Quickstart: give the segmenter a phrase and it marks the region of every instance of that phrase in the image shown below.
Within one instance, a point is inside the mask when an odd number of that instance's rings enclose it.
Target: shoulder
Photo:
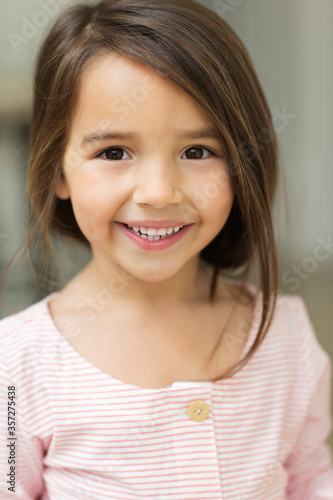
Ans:
[[[329,356],[321,345],[319,341],[309,314],[307,306],[303,298],[298,295],[290,295],[279,292],[277,297],[276,304],[271,324],[266,335],[264,342],[274,350],[281,352],[288,365],[293,367],[306,378],[309,384],[313,385],[321,376],[324,370],[330,367],[331,362]],[[256,305],[257,320],[261,316],[263,304],[262,301],[262,293],[256,288],[251,285],[250,288],[252,292],[257,292]]]
[[[305,302],[301,296],[285,294],[278,290],[275,307],[270,330],[278,328],[283,328],[287,330],[291,328],[301,331],[311,337],[313,333],[313,329]],[[255,311],[257,315],[262,314],[262,308],[264,307],[262,291],[257,286],[247,283],[246,288],[248,292],[252,296],[255,306]]]
[[[275,316],[275,325],[278,326],[283,327],[286,333],[291,339],[296,340],[300,349],[300,353],[305,360],[311,353],[311,357],[317,361],[317,364],[328,356],[320,344],[313,326],[306,303],[302,297],[297,295],[292,295],[278,294]]]
[[[0,320],[0,342],[1,348],[0,361],[7,366],[9,371],[10,368],[12,375],[23,369],[23,365],[28,366],[36,356],[39,350],[42,349],[48,338],[47,334],[53,330],[52,322],[48,311],[47,302],[53,294],[19,312]]]
[[[268,332],[271,336],[275,331],[290,331],[291,328],[296,332],[301,326],[306,327],[309,332],[309,319],[305,303],[301,296],[284,294],[280,291],[278,291],[272,320]],[[241,304],[246,305],[251,311],[252,322],[259,319],[262,315],[263,307],[272,307],[272,296],[267,304],[264,303],[262,291],[255,285],[247,283],[243,286],[236,283],[233,287],[233,292]]]
[[[34,329],[34,330],[42,328],[45,323],[45,319],[47,316],[48,310],[47,303],[53,294],[51,294],[40,301],[19,312],[15,313],[0,320],[0,338],[2,342],[7,342],[14,334],[16,338],[23,335],[27,331]]]

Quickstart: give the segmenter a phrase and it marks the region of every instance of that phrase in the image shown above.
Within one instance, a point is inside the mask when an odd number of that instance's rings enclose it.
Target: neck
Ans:
[[[157,307],[187,304],[207,302],[209,297],[210,272],[196,258],[189,261],[177,272],[170,276],[166,270],[164,276],[162,271],[154,273],[142,272],[143,276],[138,272],[134,275],[114,263],[106,263],[93,258],[83,272],[88,289],[93,290],[96,297],[100,297],[101,301],[108,301],[114,305],[124,305],[142,309],[152,309]]]

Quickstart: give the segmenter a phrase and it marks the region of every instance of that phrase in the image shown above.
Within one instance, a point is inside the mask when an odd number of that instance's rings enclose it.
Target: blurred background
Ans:
[[[247,47],[269,102],[279,142],[284,187],[277,199],[275,215],[280,267],[280,289],[282,293],[299,295],[304,298],[319,341],[326,351],[333,357],[332,327],[333,323],[333,171],[331,147],[333,136],[333,29],[333,4],[332,0],[230,0],[199,0],[222,17],[231,25]],[[79,2],[75,0],[14,0],[1,3],[0,90],[0,273],[24,239],[26,228],[26,209],[27,205],[25,189],[28,147],[29,121],[32,91],[32,77],[36,52],[42,38],[60,11]],[[0,308],[0,318],[25,307],[50,291],[37,289],[27,261],[23,261],[19,268],[9,279]],[[61,284],[83,266],[89,257],[85,252],[63,243],[56,246],[57,264],[54,271]]]

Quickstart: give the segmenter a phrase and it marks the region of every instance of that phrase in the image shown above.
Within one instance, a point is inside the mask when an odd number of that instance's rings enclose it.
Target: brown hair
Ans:
[[[200,254],[200,258],[214,269],[210,299],[214,298],[218,272],[237,271],[245,284],[257,256],[263,303],[261,323],[253,346],[243,360],[223,377],[238,371],[253,354],[263,340],[271,323],[277,296],[277,263],[275,239],[272,222],[272,207],[278,176],[277,141],[268,105],[248,54],[241,41],[224,20],[207,8],[191,0],[102,0],[94,6],[78,5],[68,9],[59,17],[46,38],[40,50],[36,68],[31,135],[31,152],[28,177],[28,193],[38,220],[30,228],[30,241],[38,234],[42,235],[44,251],[48,249],[50,231],[88,244],[76,222],[70,200],[59,200],[55,193],[61,173],[61,165],[68,138],[70,124],[78,99],[81,75],[88,63],[98,56],[112,52],[133,58],[155,69],[173,81],[195,99],[219,131],[234,183],[235,195],[231,213],[225,226],[217,236]]]

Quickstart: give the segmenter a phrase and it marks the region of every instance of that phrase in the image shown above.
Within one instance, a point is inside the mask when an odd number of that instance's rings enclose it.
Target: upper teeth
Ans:
[[[157,236],[155,235],[163,236],[172,234],[173,232],[177,232],[184,226],[180,226],[178,227],[165,229],[165,228],[156,229],[152,228],[138,227],[134,227],[128,226],[132,229],[137,232],[141,231],[140,232],[149,236]]]

